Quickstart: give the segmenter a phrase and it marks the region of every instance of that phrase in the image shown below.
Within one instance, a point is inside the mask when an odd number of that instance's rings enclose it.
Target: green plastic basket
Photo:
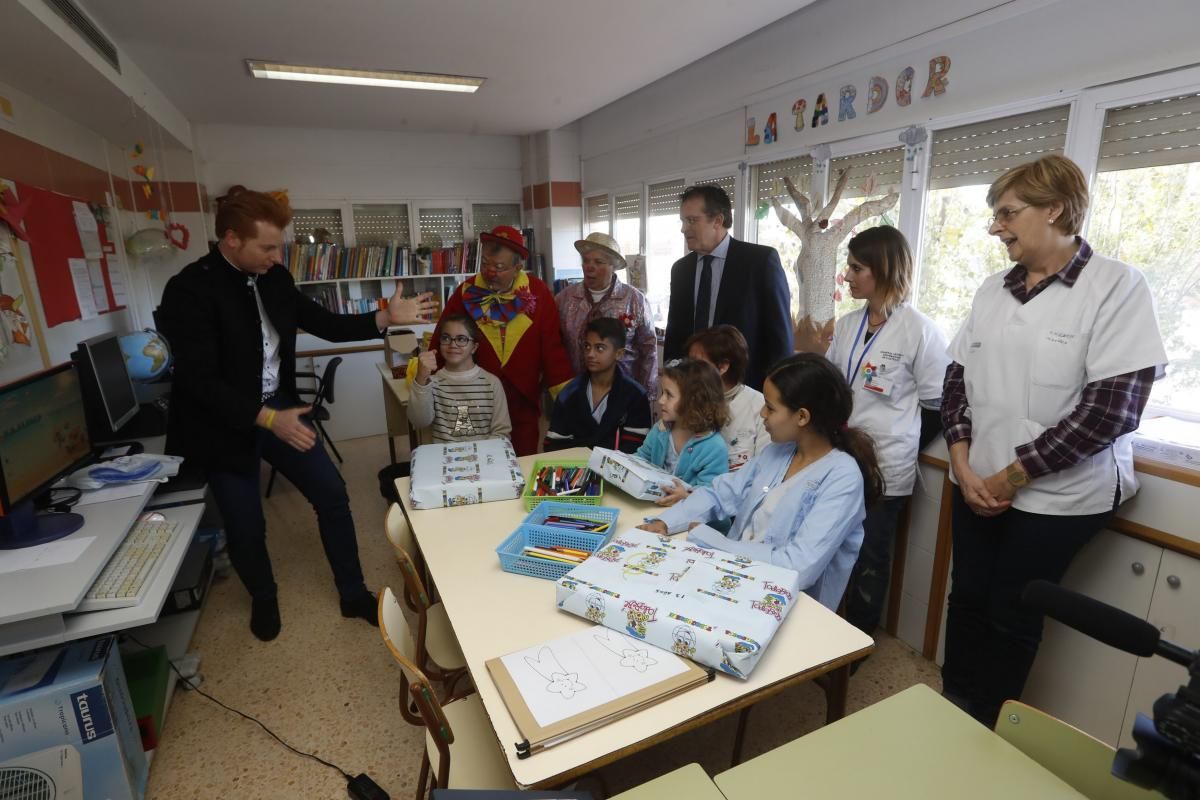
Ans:
[[[549,501],[581,505],[596,506],[602,503],[604,492],[604,482],[601,478],[599,492],[596,496],[571,495],[563,496],[548,495],[544,496],[537,496],[535,478],[544,467],[578,467],[587,468],[587,460],[562,460],[546,459],[535,461],[528,478],[522,498],[526,511],[531,511],[543,502]]]

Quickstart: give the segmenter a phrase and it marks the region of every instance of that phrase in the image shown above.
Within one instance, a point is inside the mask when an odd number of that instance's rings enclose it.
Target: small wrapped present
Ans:
[[[519,463],[510,442],[504,438],[468,442],[430,444],[417,447],[411,458],[411,499],[414,509],[427,509],[513,499],[521,497],[525,482]]]

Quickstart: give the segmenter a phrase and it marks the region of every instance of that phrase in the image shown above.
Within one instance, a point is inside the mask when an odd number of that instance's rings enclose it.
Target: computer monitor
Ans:
[[[44,543],[70,534],[83,526],[83,516],[71,513],[36,513],[33,500],[60,478],[86,464],[92,458],[92,447],[87,428],[79,377],[73,365],[68,363],[0,387],[0,551]]]
[[[138,413],[140,406],[128,371],[118,335],[109,333],[78,343],[78,349],[72,356],[78,366],[90,433],[94,442],[115,438],[118,430]]]

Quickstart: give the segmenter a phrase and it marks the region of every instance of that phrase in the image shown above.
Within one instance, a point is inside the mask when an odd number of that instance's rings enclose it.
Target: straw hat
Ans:
[[[574,246],[581,255],[589,250],[598,249],[613,257],[615,261],[614,270],[626,269],[626,262],[619,249],[619,245],[613,237],[601,232],[593,232],[584,239],[577,240]]]

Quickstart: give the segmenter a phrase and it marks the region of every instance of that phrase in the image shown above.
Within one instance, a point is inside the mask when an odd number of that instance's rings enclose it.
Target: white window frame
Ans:
[[[1077,113],[1081,123],[1077,126],[1068,125],[1067,155],[1079,165],[1088,183],[1089,189],[1094,188],[1098,170],[1099,152],[1106,113],[1112,108],[1138,103],[1145,103],[1200,91],[1200,67],[1189,67],[1170,72],[1130,80],[1082,91],[1072,112],[1072,124]],[[1142,417],[1159,414],[1200,423],[1200,412],[1163,405],[1150,401]],[[1091,207],[1084,221],[1083,232],[1086,239],[1091,221]],[[1071,128],[1076,128],[1073,138]]]

